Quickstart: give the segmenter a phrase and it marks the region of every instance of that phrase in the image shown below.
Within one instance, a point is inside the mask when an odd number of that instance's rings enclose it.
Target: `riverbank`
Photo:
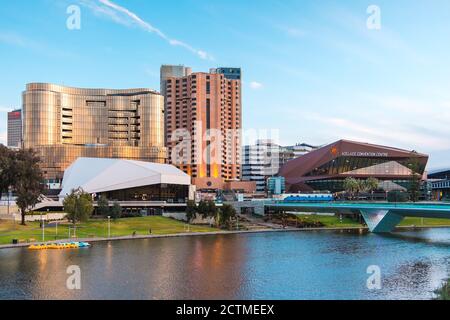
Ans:
[[[130,236],[134,234],[137,236],[152,235],[185,233],[186,232],[195,232],[199,233],[204,232],[218,231],[218,229],[207,226],[199,225],[189,225],[183,222],[168,218],[159,216],[151,216],[147,217],[126,218],[109,221],[105,219],[93,219],[87,222],[77,224],[75,229],[70,222],[55,222],[45,225],[43,239],[43,232],[39,222],[28,222],[26,226],[22,226],[16,222],[4,220],[0,220],[0,245],[5,244],[11,244],[13,239],[28,243],[51,241],[60,241],[73,238],[84,238],[82,239],[117,237]]]
[[[168,234],[134,235],[104,237],[86,238],[63,238],[56,240],[60,242],[80,241],[93,243],[98,242],[133,240],[165,238],[191,237],[223,235],[244,234],[269,233],[284,232],[320,232],[329,231],[354,232],[365,233],[369,232],[367,227],[361,226],[348,226],[346,227],[330,227],[308,228],[293,228],[289,227],[283,228],[282,227],[270,229],[265,228],[249,230],[234,230],[232,231],[226,230],[196,232],[184,232]],[[0,245],[0,249],[22,248],[27,247],[32,244],[43,244],[54,243],[55,241],[43,241],[14,244],[4,244]],[[396,228],[399,230],[414,230],[434,228],[450,228],[446,225],[424,226],[400,226]]]
[[[450,279],[448,279],[446,283],[438,290],[436,292],[437,296],[436,300],[450,300]]]

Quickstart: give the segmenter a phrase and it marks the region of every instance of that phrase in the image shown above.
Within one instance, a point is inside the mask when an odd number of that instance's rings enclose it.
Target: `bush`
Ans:
[[[400,191],[392,191],[388,193],[387,200],[389,202],[408,202],[409,198],[409,197],[408,193]]]

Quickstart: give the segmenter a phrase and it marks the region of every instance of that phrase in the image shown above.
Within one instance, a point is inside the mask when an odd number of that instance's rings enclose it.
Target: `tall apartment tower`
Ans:
[[[62,178],[64,171],[69,165],[79,157],[104,158],[117,158],[164,163],[167,155],[164,143],[164,98],[154,90],[142,88],[120,90],[114,89],[88,89],[68,87],[45,83],[28,83],[23,94],[23,143],[25,148],[31,148],[37,151],[41,158],[45,178],[48,184],[57,185]]]
[[[22,137],[22,113],[20,109],[18,109],[10,112],[8,112],[7,135],[7,146],[17,148],[21,147]]]
[[[186,67],[182,65],[162,65],[160,69],[160,84],[161,88],[160,91],[163,96],[165,96],[165,94],[166,80],[171,77],[175,77],[178,78],[187,76],[191,74],[192,73],[192,69],[190,67]]]
[[[240,180],[240,167],[241,135],[240,131],[242,127],[241,110],[241,81],[237,79],[229,79],[223,73],[215,72],[206,73],[198,72],[186,76],[178,77],[174,76],[166,78],[164,91],[166,95],[166,143],[169,154],[169,162],[177,166],[191,176],[198,189],[222,189],[227,182]]]

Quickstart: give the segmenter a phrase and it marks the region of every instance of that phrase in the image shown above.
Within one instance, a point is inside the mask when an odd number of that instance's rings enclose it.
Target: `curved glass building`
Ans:
[[[379,188],[386,191],[407,189],[411,180],[416,176],[422,177],[428,160],[428,155],[422,154],[415,151],[411,151],[390,147],[345,140],[341,140],[313,151],[288,162],[280,170],[279,175],[286,178],[286,190],[290,192],[301,192],[320,191],[339,192],[344,190],[343,182],[348,177],[359,179],[375,178],[379,180]]]
[[[166,158],[166,150],[164,144],[164,97],[153,90],[144,88],[120,90],[104,89],[89,89],[75,88],[46,83],[29,83],[23,93],[23,147],[37,150],[42,160],[42,166],[47,183],[58,185],[61,181],[65,169],[75,160],[79,157],[106,158],[119,158],[164,163]]]

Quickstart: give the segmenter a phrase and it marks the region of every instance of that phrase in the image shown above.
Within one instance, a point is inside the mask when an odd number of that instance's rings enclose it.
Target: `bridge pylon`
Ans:
[[[394,213],[389,210],[367,209],[359,209],[370,231],[374,233],[388,233],[392,232],[399,223],[403,220],[404,216]]]

